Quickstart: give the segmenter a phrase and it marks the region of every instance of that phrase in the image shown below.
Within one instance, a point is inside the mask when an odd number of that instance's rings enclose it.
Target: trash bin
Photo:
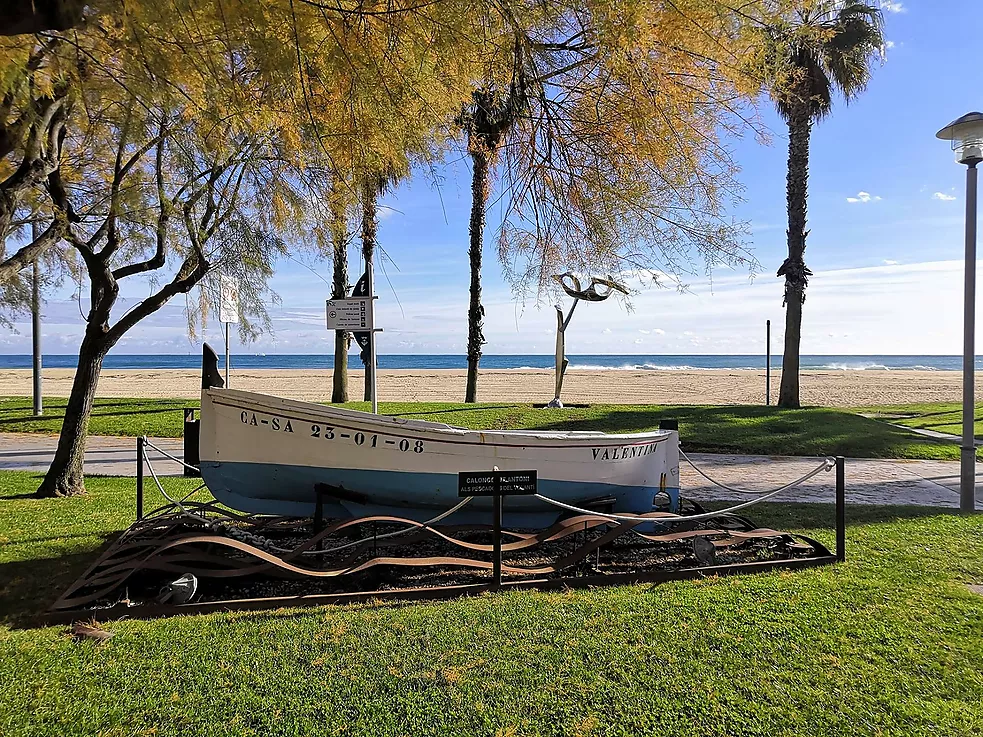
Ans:
[[[184,427],[183,442],[184,460],[186,464],[197,468],[200,464],[199,446],[200,430],[200,420],[195,418],[196,408],[184,408]],[[185,466],[183,472],[185,477],[200,477],[201,473]]]

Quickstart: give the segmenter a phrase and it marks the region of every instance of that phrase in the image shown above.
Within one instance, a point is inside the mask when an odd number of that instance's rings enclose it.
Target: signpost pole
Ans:
[[[237,283],[233,277],[223,274],[220,278],[220,321],[224,323],[225,345],[225,387],[230,388],[230,351],[229,328],[230,324],[239,322],[240,317],[238,287]]]
[[[229,380],[230,359],[229,336],[229,322],[224,323],[225,331],[225,388],[229,388],[230,385]]]
[[[43,415],[42,383],[42,363],[40,309],[40,279],[38,262],[34,261],[32,268],[32,350],[33,360],[32,364],[33,372],[33,415],[39,417]]]
[[[32,326],[33,412],[34,416],[39,417],[43,415],[42,396],[42,364],[41,341],[40,304],[40,276],[38,263],[36,259],[32,265]],[[38,224],[35,220],[32,224],[32,239],[37,240],[39,236]]]
[[[369,364],[368,368],[370,385],[370,393],[372,405],[372,414],[378,414],[377,390],[377,364],[376,341],[376,333],[373,320],[373,328],[369,334]],[[370,299],[374,297],[374,267],[371,259],[366,262],[366,272],[368,276],[368,290]]]
[[[493,498],[493,584],[495,590],[500,589],[502,580],[502,532],[503,510],[503,494],[495,494]]]
[[[771,321],[767,319],[766,324],[766,406],[770,406],[771,362]]]

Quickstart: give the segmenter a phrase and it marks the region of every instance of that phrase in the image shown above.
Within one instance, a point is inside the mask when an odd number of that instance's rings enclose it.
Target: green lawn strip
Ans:
[[[430,604],[343,607],[222,614],[110,623],[115,638],[102,645],[71,642],[63,628],[0,629],[0,735],[284,735],[307,734],[408,735],[969,735],[983,731],[983,601],[963,584],[983,580],[983,519],[908,507],[850,507],[847,564],[820,569],[668,584],[550,593],[519,592]],[[93,554],[103,538],[132,520],[132,479],[91,479],[86,499],[40,500],[21,498],[37,481],[30,474],[0,473],[0,585],[9,614],[20,607],[25,576],[51,599],[63,586],[53,572],[65,557]],[[758,524],[798,529],[831,544],[832,509],[825,505],[770,505],[751,511]],[[190,480],[166,479],[173,491],[189,489]]]
[[[962,430],[962,405],[958,403],[922,403],[918,404],[909,404],[856,408],[857,412],[870,415],[891,423],[919,429],[926,429],[961,436]],[[983,405],[977,404],[975,409],[974,432],[976,437],[983,438]]]
[[[90,422],[90,435],[113,435],[135,437],[142,435],[154,437],[180,437],[183,433],[183,408],[199,406],[198,400],[160,399],[102,398],[96,400]],[[0,432],[20,432],[56,434],[60,432],[67,400],[63,398],[44,398],[44,416],[34,419],[31,398],[17,397],[0,398]]]
[[[385,403],[380,403],[380,412],[443,422],[470,428],[567,430],[633,432],[655,429],[662,419],[678,419],[683,446],[686,451],[776,455],[846,455],[854,457],[958,460],[959,448],[952,443],[925,438],[878,421],[864,418],[850,411],[822,408],[787,410],[762,406],[702,406],[594,405],[585,408],[545,409],[507,403],[470,405],[442,403]],[[183,407],[196,405],[192,400],[107,399],[96,402],[90,427],[91,434],[132,436],[179,437],[183,433]],[[40,419],[30,418],[31,406],[29,398],[0,399],[0,432],[59,432],[65,400],[51,400],[46,410],[50,415]],[[346,407],[367,410],[368,403],[349,403]]]

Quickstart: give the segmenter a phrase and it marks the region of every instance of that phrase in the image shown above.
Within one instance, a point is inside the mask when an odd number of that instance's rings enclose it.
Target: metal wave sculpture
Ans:
[[[214,503],[186,503],[162,508],[124,532],[50,608],[49,618],[144,616],[188,610],[236,608],[244,601],[220,594],[230,581],[281,579],[306,582],[303,595],[289,599],[248,599],[246,603],[268,605],[360,600],[388,595],[398,598],[434,598],[442,592],[468,593],[468,586],[488,589],[488,576],[494,565],[490,525],[438,526],[385,514],[336,521],[310,534],[310,520],[246,515],[228,511]],[[734,557],[743,567],[756,565],[763,549],[771,550],[772,564],[817,564],[830,555],[819,542],[760,527],[734,514],[672,531],[658,524],[660,517],[677,516],[655,511],[632,522],[617,522],[601,515],[575,515],[538,531],[503,531],[501,571],[511,584],[572,583],[586,571],[611,580],[642,570],[655,559],[661,571],[680,567],[713,572],[716,568],[692,568],[692,564],[727,563],[716,558]],[[202,581],[198,591],[213,591],[211,602],[165,607],[152,594],[164,577],[189,574]],[[364,589],[383,573],[394,577],[382,591]],[[326,594],[307,595],[318,580]],[[749,545],[760,548],[740,555],[738,550]]]
[[[565,332],[579,301],[598,302],[604,301],[616,292],[628,295],[628,289],[623,285],[613,280],[610,276],[606,278],[592,277],[588,287],[583,288],[578,277],[569,271],[553,277],[568,296],[574,300],[565,318],[560,304],[555,306],[557,313],[557,330],[555,356],[556,360],[555,377],[555,395],[552,401],[545,406],[549,408],[562,408],[563,404],[560,398],[563,379],[569,362],[565,357]],[[606,290],[598,291],[598,287],[606,287]]]

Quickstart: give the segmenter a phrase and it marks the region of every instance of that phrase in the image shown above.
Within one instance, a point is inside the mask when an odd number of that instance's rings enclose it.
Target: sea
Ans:
[[[765,368],[765,355],[630,355],[604,354],[600,355],[568,355],[569,369],[604,370],[638,370],[685,371],[709,369],[758,370]],[[802,355],[800,361],[801,370],[930,370],[935,371],[962,370],[962,357],[957,355]],[[313,354],[232,354],[231,366],[241,369],[330,369],[334,366],[333,355]],[[198,369],[201,364],[200,353],[179,355],[110,354],[104,361],[104,369]],[[466,369],[467,361],[464,355],[438,354],[393,354],[378,356],[379,369]],[[554,355],[548,354],[490,355],[482,356],[480,365],[484,369],[550,369],[554,367]],[[75,368],[78,357],[74,355],[47,354],[42,357],[46,368]],[[31,355],[0,355],[0,369],[32,368]],[[349,358],[350,368],[361,368],[361,362],[354,352]],[[772,355],[772,368],[782,368],[781,356]],[[983,370],[983,357],[976,357],[976,370]],[[224,356],[220,356],[220,364],[224,364]]]

